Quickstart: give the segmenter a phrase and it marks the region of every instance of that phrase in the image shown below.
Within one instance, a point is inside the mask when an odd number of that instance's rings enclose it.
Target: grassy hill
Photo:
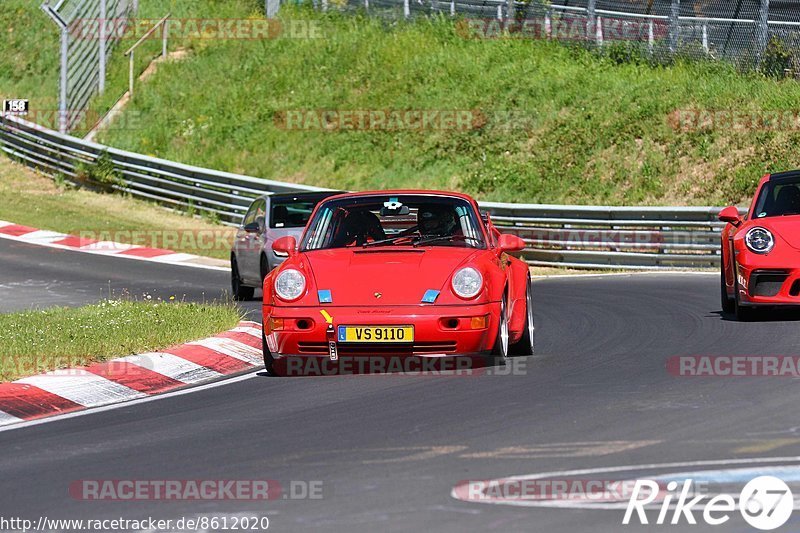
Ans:
[[[250,40],[201,40],[178,43],[190,51],[184,59],[161,65],[157,73],[139,86],[136,100],[127,110],[136,129],[111,129],[99,139],[115,146],[203,166],[279,180],[350,189],[397,187],[449,188],[466,191],[486,200],[569,203],[620,204],[725,204],[745,200],[763,172],[797,167],[800,153],[796,128],[779,131],[721,124],[703,131],[676,130],[674,118],[687,109],[715,110],[764,116],[773,111],[793,111],[800,101],[800,85],[792,80],[776,80],[738,72],[731,66],[718,63],[679,62],[670,66],[651,66],[645,58],[621,61],[617,49],[600,54],[545,41],[468,39],[450,19],[395,22],[282,7],[283,26],[317,24],[324,36],[314,39],[285,38]],[[280,125],[288,113],[300,110],[474,110],[477,128],[466,130],[440,129],[428,131],[326,131],[316,128],[288,131]],[[200,17],[247,17],[259,12],[262,3],[248,0],[222,2],[181,0],[182,15]],[[164,9],[154,9],[150,16],[159,16]]]

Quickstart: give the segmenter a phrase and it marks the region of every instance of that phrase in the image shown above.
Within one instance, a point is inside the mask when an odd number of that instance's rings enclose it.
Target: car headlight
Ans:
[[[481,290],[483,285],[483,278],[479,271],[471,267],[465,267],[458,271],[452,278],[452,287],[454,291],[459,297],[467,299],[475,297]]]
[[[764,254],[769,253],[772,249],[774,245],[774,239],[772,233],[768,230],[762,227],[754,227],[747,232],[745,236],[745,242],[748,248],[755,253]]]
[[[295,300],[303,294],[306,286],[306,281],[304,275],[296,269],[288,269],[281,272],[276,278],[274,284],[276,294],[282,299],[289,301]]]

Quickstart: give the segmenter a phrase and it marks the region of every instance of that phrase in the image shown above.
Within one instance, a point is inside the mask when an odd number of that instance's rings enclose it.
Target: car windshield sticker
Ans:
[[[391,211],[395,211],[400,210],[404,205],[399,201],[397,197],[391,197],[388,202],[384,202],[384,207]]]

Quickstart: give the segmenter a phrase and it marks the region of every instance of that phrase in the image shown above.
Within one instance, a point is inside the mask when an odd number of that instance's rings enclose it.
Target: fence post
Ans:
[[[548,39],[552,38],[552,28],[551,11],[549,7],[548,7],[545,13],[545,34]]]
[[[170,21],[166,20],[163,24],[162,45],[162,58],[166,58],[168,54],[168,47],[169,29],[169,25]]]
[[[596,22],[596,42],[598,46],[602,47],[604,43],[603,29],[602,25],[602,21],[601,17],[597,17]]]
[[[68,133],[67,105],[68,63],[69,35],[69,28],[61,28],[60,56],[60,86],[59,109],[59,132],[63,134]]]
[[[129,58],[129,96],[130,100],[133,100],[134,92],[134,77],[135,71],[134,67],[135,59],[135,51],[131,51]]]
[[[759,19],[758,44],[758,49],[757,51],[759,64],[767,47],[769,38],[769,29],[768,24],[770,0],[761,0],[760,4]]]
[[[650,54],[652,55],[654,46],[654,20],[650,18],[648,28],[648,46]]]
[[[512,20],[515,18],[515,5],[514,0],[507,0],[507,2],[506,15],[507,19]]]
[[[702,29],[702,43],[704,51],[706,55],[709,54],[708,31],[707,23],[704,23]]]
[[[410,15],[410,4],[409,0],[404,0],[403,8],[404,12],[404,17],[409,19]]]
[[[670,52],[674,54],[677,52],[680,28],[679,25],[680,0],[671,0],[671,6],[669,20],[669,44]]]
[[[586,27],[587,37],[587,41],[591,39],[591,37],[595,32],[596,8],[596,0],[588,0],[587,7],[587,23]]]
[[[103,94],[105,90],[106,70],[106,53],[107,31],[107,0],[100,0],[99,43],[99,79],[98,90],[100,94]]]
[[[451,16],[455,16],[456,12],[456,5],[455,0],[451,0],[450,5],[450,14]]]

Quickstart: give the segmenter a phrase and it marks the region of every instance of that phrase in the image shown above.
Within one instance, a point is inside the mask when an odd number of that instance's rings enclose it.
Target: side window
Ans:
[[[265,215],[266,203],[264,199],[258,199],[251,205],[243,220],[242,226],[255,222],[257,217],[259,216],[263,217]]]

